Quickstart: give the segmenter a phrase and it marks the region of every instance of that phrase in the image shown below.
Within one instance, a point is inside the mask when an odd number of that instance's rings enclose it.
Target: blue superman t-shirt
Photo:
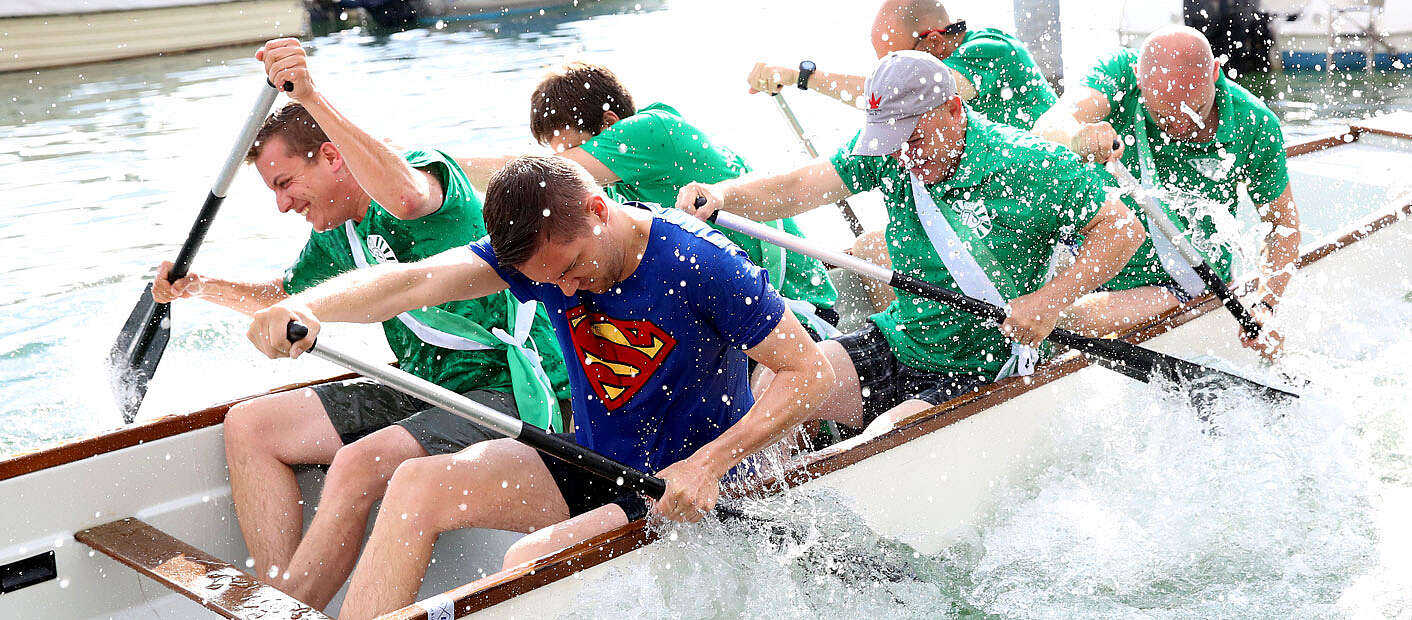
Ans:
[[[608,294],[582,292],[566,297],[557,285],[534,282],[515,270],[499,265],[487,237],[471,245],[471,250],[488,262],[519,299],[541,301],[547,310],[568,368],[578,444],[652,473],[688,457],[739,420],[753,406],[744,351],[762,342],[779,324],[786,306],[768,280],[768,275],[719,232],[678,210],[642,205],[653,213],[650,237],[640,265]]]

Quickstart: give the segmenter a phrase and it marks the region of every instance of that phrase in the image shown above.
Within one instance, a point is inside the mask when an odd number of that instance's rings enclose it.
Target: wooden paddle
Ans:
[[[1233,316],[1246,336],[1253,340],[1259,337],[1262,326],[1236,297],[1224,281],[1209,265],[1201,254],[1182,235],[1168,217],[1166,213],[1152,196],[1140,193],[1141,186],[1121,161],[1113,161],[1108,164],[1108,168],[1121,184],[1134,190],[1134,199],[1138,201],[1149,222],[1168,238],[1201,279]]]
[[[126,424],[134,420],[146,394],[148,383],[161,359],[170,336],[170,304],[157,304],[152,296],[152,284],[148,283],[139,301],[126,321],[109,355],[111,385]],[[266,81],[244,124],[237,140],[225,161],[215,182],[209,192],[168,276],[168,281],[173,282],[185,276],[229,188],[231,182],[275,100],[278,92],[274,85]],[[293,83],[286,83],[283,90],[292,91]]]
[[[1121,340],[1090,338],[1061,329],[1053,329],[1047,340],[1081,351],[1102,365],[1139,381],[1151,382],[1156,375],[1183,386],[1194,381],[1216,378],[1251,389],[1270,401],[1279,402],[1296,399],[1298,395],[1280,388],[1268,386],[1236,375],[1147,349]],[[1006,321],[1007,315],[1004,309],[986,302],[845,254],[821,249],[801,238],[736,215],[718,210],[709,217],[715,223],[773,244],[850,270],[898,289],[950,305],[998,325]],[[705,205],[705,197],[698,197],[695,204],[699,207]]]
[[[524,444],[541,452],[622,487],[627,491],[643,494],[659,500],[667,490],[665,481],[561,438],[429,381],[387,365],[370,363],[333,348],[321,341],[310,346],[308,352],[443,409],[457,416]],[[307,327],[291,320],[285,335],[292,344],[308,336]],[[718,503],[715,510],[719,516],[757,521],[762,519],[745,515],[735,508]]]

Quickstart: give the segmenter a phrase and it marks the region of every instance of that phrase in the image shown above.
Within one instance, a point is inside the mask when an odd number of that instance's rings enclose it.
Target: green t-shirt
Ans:
[[[1083,84],[1107,96],[1111,111],[1106,119],[1127,144],[1122,161],[1135,176],[1140,176],[1140,146],[1135,128],[1136,114],[1141,113],[1153,159],[1157,184],[1181,198],[1163,201],[1179,229],[1186,230],[1191,226],[1192,204],[1216,205],[1234,214],[1238,203],[1237,187],[1244,184],[1254,204],[1274,202],[1285,190],[1289,181],[1283,137],[1277,117],[1255,96],[1223,75],[1217,81],[1216,97],[1219,119],[1215,140],[1205,143],[1176,142],[1161,131],[1143,106],[1136,76],[1137,50],[1123,49],[1101,60],[1085,77]],[[1144,242],[1127,266],[1106,287],[1115,291],[1170,281],[1149,241]],[[1222,245],[1219,257],[1207,256],[1213,268],[1225,279],[1230,279],[1231,253],[1228,245]],[[1209,239],[1217,232],[1213,218],[1205,214],[1197,219],[1198,238]],[[1137,209],[1145,225],[1147,218]]]
[[[1038,290],[1043,285],[1050,258],[1057,242],[1071,240],[1097,214],[1105,200],[1105,184],[1093,165],[1085,165],[1070,151],[1012,127],[988,121],[968,111],[969,126],[961,162],[950,178],[927,187],[939,210],[951,210],[970,226],[970,237],[983,242],[1003,272],[987,271],[1003,297],[1012,298]],[[872,317],[901,363],[923,370],[994,375],[1010,355],[1010,346],[995,326],[985,326],[979,317],[898,289],[898,299],[884,311]],[[913,202],[910,175],[894,157],[851,156],[856,137],[830,160],[851,193],[880,189],[889,215],[885,235],[894,270],[952,290],[960,290],[927,236]]]
[[[984,28],[967,32],[961,46],[942,62],[967,78],[976,87],[977,95],[967,104],[990,120],[1027,130],[1031,129],[1040,116],[1056,103],[1057,96],[1037,66],[1030,53],[1018,39],[995,28]]]
[[[486,234],[481,205],[463,171],[453,159],[438,151],[409,151],[403,156],[412,166],[434,172],[441,180],[444,197],[440,210],[416,220],[400,220],[373,201],[355,229],[381,261],[413,262],[474,242]],[[382,323],[386,338],[402,369],[459,393],[477,388],[509,392],[512,382],[504,350],[460,351],[425,344],[396,317]],[[332,230],[313,233],[295,263],[284,273],[283,286],[287,293],[295,294],[356,267],[343,225]],[[565,363],[543,308],[539,307],[530,337],[541,355],[544,367],[560,399],[569,399]],[[503,296],[495,295],[479,299],[449,302],[439,307],[475,321],[487,329],[508,327],[509,309]]]
[[[672,107],[656,102],[606,128],[581,147],[620,178],[609,187],[622,199],[674,206],[680,189],[689,182],[714,183],[736,178],[751,170],[745,161],[723,145],[713,142],[704,132],[683,120]],[[805,301],[819,308],[831,308],[838,296],[821,261],[760,241],[742,233],[717,227],[725,236],[747,252],[752,261],[768,270],[774,284],[785,298]],[[791,217],[779,221],[787,233],[803,236]]]

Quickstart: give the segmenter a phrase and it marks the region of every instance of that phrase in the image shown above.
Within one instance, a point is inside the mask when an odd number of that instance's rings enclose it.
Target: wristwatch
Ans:
[[[797,87],[801,90],[807,90],[809,80],[817,68],[815,62],[808,60],[804,60],[799,63]]]

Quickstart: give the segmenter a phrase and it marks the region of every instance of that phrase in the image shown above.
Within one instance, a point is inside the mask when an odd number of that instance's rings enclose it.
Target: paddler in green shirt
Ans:
[[[961,97],[972,109],[991,121],[1029,130],[1044,112],[1054,105],[1058,98],[1022,42],[1013,36],[996,28],[968,29],[964,20],[953,20],[941,3],[934,0],[888,0],[879,7],[872,29],[872,45],[879,59],[893,51],[914,50],[926,52],[941,60],[951,71]],[[806,88],[859,107],[866,107],[866,98],[857,96],[863,92],[864,76],[816,71],[802,79],[798,68],[757,63],[747,79],[751,92],[777,93],[789,86]]]
[[[969,107],[989,120],[1028,130],[1058,99],[1022,41],[996,28],[969,30],[964,20],[953,20],[941,2],[934,0],[886,0],[879,8],[872,28],[871,41],[878,59],[894,51],[913,50],[925,52],[942,61],[951,73],[959,94]],[[747,78],[751,92],[777,93],[789,86],[812,90],[861,108],[868,107],[866,97],[858,96],[863,92],[864,76],[818,71],[802,74],[799,69],[758,63]],[[890,261],[881,232],[865,232],[855,241],[852,254],[885,265]],[[879,283],[863,281],[876,309],[886,308],[896,297],[891,289]]]
[[[407,459],[452,453],[499,435],[371,380],[355,379],[260,397],[234,405],[223,421],[234,505],[258,577],[318,609],[326,605],[346,580],[356,561],[372,505],[381,498],[395,469]],[[198,297],[250,314],[344,272],[381,263],[412,262],[476,241],[486,234],[480,203],[459,165],[437,150],[418,150],[399,155],[346,119],[314,86],[297,39],[269,41],[259,53],[272,84],[293,83],[292,103],[271,115],[261,127],[247,158],[275,194],[279,211],[300,214],[315,229],[299,257],[283,276],[262,282],[242,282],[192,274],[168,286],[169,263],[161,266],[153,297],[164,303],[180,297]],[[506,413],[562,433],[569,395],[563,357],[540,304],[521,304],[508,293],[411,311],[383,323],[385,336],[402,369]],[[292,466],[331,463],[314,520],[301,540],[303,504]]]
[[[935,57],[914,50],[886,55],[867,82],[864,93],[870,103],[864,130],[830,159],[820,158],[799,169],[774,176],[750,176],[714,185],[690,184],[681,191],[676,206],[705,219],[718,208],[760,221],[787,217],[862,191],[881,190],[888,213],[887,246],[895,270],[1011,309],[1009,318],[999,328],[952,307],[904,292],[862,330],[820,344],[840,379],[819,413],[865,431],[864,438],[885,432],[901,420],[1000,378],[1031,373],[1039,355],[1037,349],[1067,306],[1117,273],[1145,237],[1134,216],[1120,200],[1107,197],[1101,173],[1063,148],[1006,125],[990,122],[967,108],[957,94],[953,77]],[[1083,236],[1076,263],[1045,283],[1049,259],[1057,244]],[[697,197],[706,197],[705,207],[695,208]]]
[[[1240,187],[1245,189],[1265,226],[1256,291],[1251,309],[1257,321],[1268,327],[1297,265],[1300,237],[1298,212],[1291,195],[1283,139],[1277,118],[1258,98],[1223,75],[1206,39],[1195,29],[1175,25],[1153,33],[1139,51],[1126,48],[1100,60],[1079,85],[1041,119],[1034,132],[1067,146],[1090,161],[1121,161],[1147,189],[1154,189],[1170,219],[1190,236],[1213,269],[1224,279],[1231,279],[1232,255],[1229,242],[1221,240],[1212,209],[1235,215]],[[1094,335],[1125,331],[1200,295],[1205,286],[1165,239],[1154,234],[1118,276],[1104,286],[1105,290],[1077,302],[1066,319],[1067,327]],[[1255,341],[1238,332],[1244,345],[1271,357],[1283,346],[1278,332],[1266,328]]]
[[[571,62],[548,72],[531,95],[531,132],[537,141],[583,166],[618,200],[673,205],[682,186],[694,181],[712,183],[735,178],[751,170],[741,157],[681,117],[675,109],[659,102],[637,109],[628,90],[608,67],[582,62]],[[822,262],[760,241],[739,232],[718,228],[726,237],[746,251],[753,262],[767,270],[771,280],[808,331],[819,340],[837,334],[838,315],[832,310],[837,294]],[[503,163],[504,158],[467,158],[462,165],[486,178]],[[791,234],[803,236],[792,218],[782,218],[771,223]]]

